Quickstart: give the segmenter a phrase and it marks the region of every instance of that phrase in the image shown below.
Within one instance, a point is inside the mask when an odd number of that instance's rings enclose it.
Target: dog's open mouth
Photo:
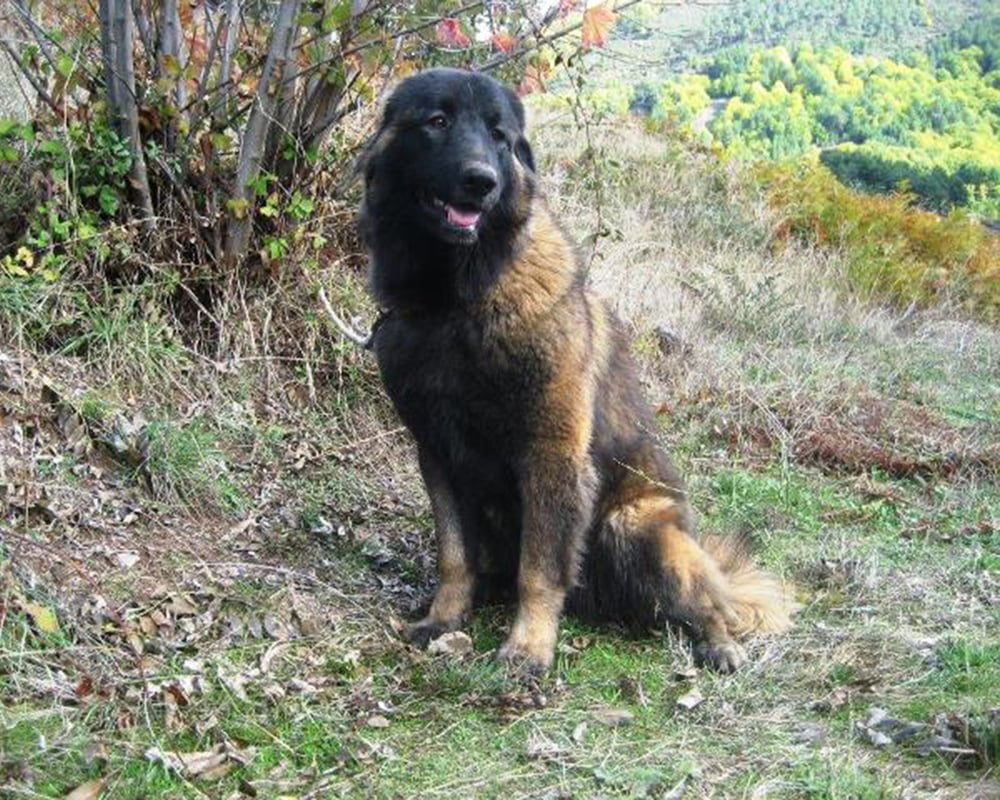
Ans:
[[[438,213],[442,215],[449,225],[464,231],[471,231],[475,229],[483,215],[481,210],[469,207],[462,208],[447,203],[436,197],[430,196],[430,204]]]

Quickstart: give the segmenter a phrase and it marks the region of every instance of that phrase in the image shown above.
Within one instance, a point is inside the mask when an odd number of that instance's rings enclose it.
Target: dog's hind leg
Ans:
[[[700,543],[688,531],[686,516],[678,503],[662,494],[639,498],[614,508],[606,516],[602,537],[612,537],[610,553],[629,554],[618,572],[619,579],[638,581],[640,585],[629,587],[624,596],[635,602],[651,602],[659,607],[652,609],[632,609],[639,618],[665,618],[685,629],[695,640],[695,655],[698,660],[721,671],[733,671],[747,659],[736,638],[753,631],[776,632],[789,628],[792,604],[780,583],[754,566],[736,542],[711,538]],[[645,563],[635,557],[636,552],[645,554]]]
[[[431,504],[435,522],[439,579],[439,587],[426,617],[410,626],[405,633],[410,642],[423,646],[441,634],[459,629],[472,606],[475,570],[472,555],[469,551],[469,542],[463,535],[459,512],[452,490],[446,477],[434,458],[421,449],[419,456],[420,468]]]

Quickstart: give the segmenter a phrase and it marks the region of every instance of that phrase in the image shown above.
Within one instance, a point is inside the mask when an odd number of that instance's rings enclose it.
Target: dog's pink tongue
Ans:
[[[462,211],[450,205],[446,206],[448,222],[459,227],[472,227],[476,225],[480,217],[480,213],[473,211]]]

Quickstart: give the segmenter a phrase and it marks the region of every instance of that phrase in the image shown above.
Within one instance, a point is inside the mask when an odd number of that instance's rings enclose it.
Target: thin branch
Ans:
[[[225,14],[225,30],[218,82],[217,88],[223,92],[221,101],[217,107],[212,110],[213,120],[218,124],[219,116],[216,112],[220,109],[227,110],[232,89],[231,80],[231,69],[236,40],[239,31],[238,18],[241,12],[241,0],[227,0]]]
[[[139,127],[133,54],[134,33],[131,3],[126,0],[101,0],[101,16],[102,52],[105,68],[109,115],[116,132],[129,145],[132,161],[129,182],[135,204],[142,215],[143,230],[148,233],[155,229],[156,223]]]
[[[300,2],[296,0],[283,0],[276,17],[271,43],[241,142],[233,196],[244,204],[241,213],[235,213],[231,216],[227,232],[226,258],[230,265],[234,265],[245,255],[253,222],[255,196],[250,185],[258,176],[265,153],[265,147],[276,101],[272,82],[290,56],[295,32],[298,27],[297,19]]]
[[[531,44],[519,48],[508,53],[500,53],[477,67],[477,71],[488,72],[510,61],[535,51],[548,44],[555,42],[580,29],[584,25],[582,20],[547,36],[539,37]],[[626,0],[613,7],[613,11],[617,14],[638,3],[641,0]]]
[[[454,17],[483,6],[483,0],[475,1],[429,20],[376,39],[369,40],[353,47],[340,51],[326,59],[322,59],[306,67],[295,77],[302,77],[334,61],[341,60],[366,50],[371,47],[384,44],[389,40],[398,40],[436,25],[446,18]],[[632,0],[633,3],[640,0]]]
[[[54,72],[58,71],[56,65],[49,46],[52,41],[51,37],[39,26],[29,8],[24,0],[16,0],[14,5],[20,15],[31,31],[38,45],[40,50]]]
[[[0,44],[16,66],[21,74],[27,79],[42,100],[58,115],[62,115],[63,111],[46,90],[36,79],[32,71],[25,67],[21,61],[19,55],[10,43],[9,39],[5,38],[0,40]]]
[[[132,0],[133,14],[136,25],[136,29],[145,52],[147,60],[155,57],[155,49],[153,43],[153,34],[147,14],[141,0]]]
[[[206,32],[211,34],[211,43],[198,82],[198,90],[193,100],[189,102],[189,106],[197,110],[200,105],[211,77],[212,69],[215,63],[221,40],[225,30],[220,20],[218,24],[213,23],[211,13],[206,13]],[[190,127],[197,129],[202,117],[198,117],[195,125]]]

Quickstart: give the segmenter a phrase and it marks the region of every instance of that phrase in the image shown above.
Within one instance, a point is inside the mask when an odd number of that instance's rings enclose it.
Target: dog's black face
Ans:
[[[432,69],[404,80],[390,97],[366,163],[366,212],[375,224],[396,220],[395,227],[411,232],[416,228],[438,241],[459,246],[475,245],[492,230],[508,232],[516,227],[535,164],[524,134],[524,109],[514,92],[486,75],[451,69]]]

